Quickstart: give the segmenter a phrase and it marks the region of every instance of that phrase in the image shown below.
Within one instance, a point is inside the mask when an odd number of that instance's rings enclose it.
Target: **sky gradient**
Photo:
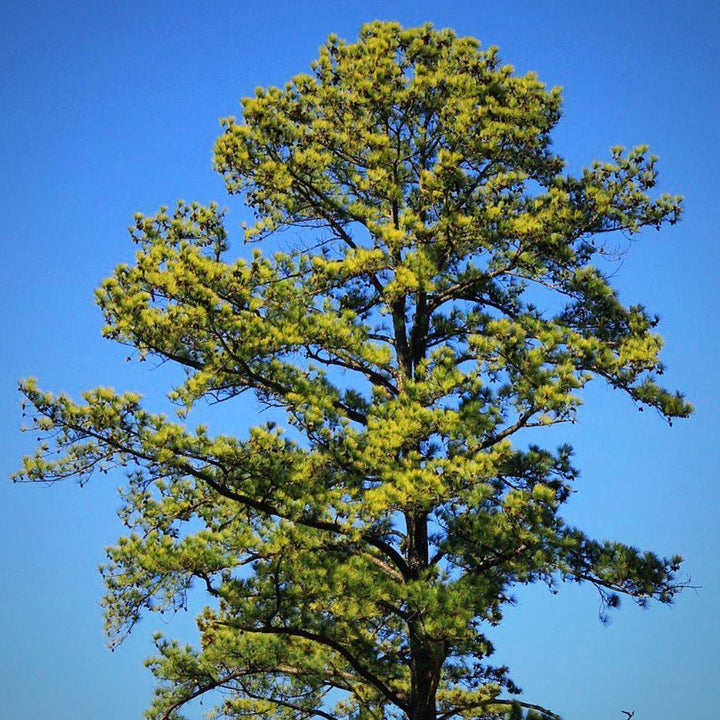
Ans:
[[[627,252],[613,270],[622,301],[643,304],[661,316],[667,387],[681,389],[696,406],[696,415],[671,427],[651,412],[639,413],[628,400],[597,385],[590,388],[578,425],[538,435],[538,442],[574,444],[581,479],[564,515],[592,535],[624,541],[664,554],[682,553],[691,585],[672,606],[641,610],[626,602],[607,627],[598,622],[598,597],[591,588],[564,587],[556,597],[542,587],[520,588],[502,627],[493,633],[498,659],[508,664],[527,699],[558,710],[566,720],[623,720],[622,710],[636,710],[635,720],[669,720],[711,717],[720,704],[719,446],[720,388],[720,267],[719,224],[720,10],[715,2],[444,2],[203,2],[21,2],[5,8],[0,31],[0,192],[7,210],[0,226],[0,328],[4,351],[0,359],[1,467],[6,479],[35,439],[21,434],[17,379],[35,374],[43,388],[74,394],[100,384],[145,392],[150,407],[160,407],[173,377],[167,368],[125,362],[127,350],[100,339],[101,315],[93,303],[93,290],[117,263],[130,261],[134,251],[125,229],[135,211],[152,212],[179,199],[226,203],[236,239],[244,212],[238,198],[228,199],[210,160],[221,117],[239,113],[238,100],[259,85],[280,84],[306,69],[329,32],[353,41],[362,23],[381,18],[412,26],[428,21],[500,47],[501,57],[522,73],[533,69],[546,84],[564,86],[564,115],[554,136],[556,150],[567,159],[572,172],[607,155],[610,145],[648,143],[660,159],[660,190],[685,195],[685,215],[680,225],[645,234],[618,250]],[[114,654],[105,649],[99,601],[103,591],[96,568],[122,529],[116,516],[118,475],[97,478],[81,490],[72,482],[52,487],[0,485],[0,701],[5,717],[53,720],[140,718],[149,701],[153,680],[141,661],[152,652],[152,630],[192,639],[194,610],[172,620],[148,617]],[[240,432],[259,419],[254,404],[244,402],[222,408],[217,423]],[[203,410],[190,420],[212,420],[213,413]]]

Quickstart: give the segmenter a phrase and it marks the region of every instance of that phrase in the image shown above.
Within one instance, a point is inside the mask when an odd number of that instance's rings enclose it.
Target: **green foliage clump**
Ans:
[[[242,194],[256,215],[244,239],[258,243],[287,228],[299,229],[297,248],[234,260],[219,207],[180,203],[153,216],[137,215],[130,233],[138,248],[133,264],[119,266],[97,291],[107,337],[186,368],[186,380],[169,394],[179,407],[180,422],[144,410],[139,396],[98,388],[77,401],[43,392],[30,380],[21,385],[39,427],[49,438],[18,474],[21,479],[45,482],[128,466],[122,517],[130,532],[108,551],[105,609],[111,642],[122,640],[144,612],[177,609],[195,584],[213,599],[198,619],[201,643],[196,649],[157,636],[158,655],[148,662],[159,684],[148,718],[180,718],[184,704],[209,692],[218,699],[215,717],[344,720],[404,717],[414,720],[549,718],[553,712],[506,696],[518,692],[505,667],[493,666],[486,629],[499,623],[515,583],[575,581],[595,585],[609,607],[621,596],[670,602],[679,588],[677,557],[666,559],[617,542],[595,541],[560,515],[576,475],[568,445],[552,450],[515,442],[523,429],[574,422],[583,386],[597,377],[670,419],[691,412],[684,398],[659,386],[661,338],[654,332],[657,319],[639,306],[625,307],[596,263],[608,232],[632,233],[679,219],[680,198],[650,195],[656,180],[655,159],[643,148],[612,150],[611,158],[570,177],[549,139],[561,110],[561,92],[501,64],[496,50],[431,26],[405,30],[392,22],[365,25],[355,45],[331,36],[309,73],[243,99],[241,119],[226,119],[214,158],[231,194]],[[217,435],[181,422],[200,400],[229,401],[248,391],[263,404],[283,409],[298,441],[271,425],[255,427],[246,438]]]

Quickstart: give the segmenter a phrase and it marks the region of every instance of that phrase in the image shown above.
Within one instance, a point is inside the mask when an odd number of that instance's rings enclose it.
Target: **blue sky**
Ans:
[[[720,13],[715,2],[375,2],[101,2],[72,2],[6,4],[0,29],[0,194],[4,199],[0,279],[2,475],[7,478],[33,440],[21,434],[16,379],[36,374],[45,388],[73,393],[100,384],[143,391],[158,402],[169,381],[165,370],[124,362],[126,352],[100,339],[101,317],[91,300],[94,286],[133,251],[125,229],[136,210],[148,212],[178,199],[226,202],[222,184],[209,165],[219,117],[238,113],[238,99],[260,85],[279,84],[307,67],[329,32],[353,39],[363,21],[392,18],[408,26],[430,21],[500,47],[502,57],[522,72],[534,69],[545,83],[564,86],[565,114],[554,137],[572,171],[607,154],[610,145],[647,142],[660,157],[661,188],[687,197],[683,223],[633,242],[614,279],[624,301],[643,303],[662,316],[668,386],[681,388],[696,405],[695,416],[670,428],[652,413],[637,413],[628,401],[598,386],[590,391],[578,425],[561,436],[575,445],[582,476],[567,518],[597,536],[621,540],[666,554],[683,553],[692,585],[673,606],[642,611],[626,603],[606,628],[598,622],[598,599],[590,589],[568,587],[555,597],[541,587],[521,589],[503,627],[494,634],[500,660],[510,665],[527,698],[557,709],[568,720],[622,720],[621,710],[636,710],[636,720],[709,717],[720,702],[720,596],[718,498],[720,251],[718,244]],[[166,624],[153,617],[140,624],[128,642],[112,655],[103,644],[98,565],[119,532],[115,478],[98,478],[82,490],[72,484],[50,487],[0,485],[0,694],[5,716],[57,720],[138,718],[150,699],[151,679],[141,660],[151,652],[151,630],[192,637],[192,618],[184,616]],[[243,425],[254,420],[255,406],[234,406]],[[243,210],[235,199],[230,205],[230,226],[237,229]]]

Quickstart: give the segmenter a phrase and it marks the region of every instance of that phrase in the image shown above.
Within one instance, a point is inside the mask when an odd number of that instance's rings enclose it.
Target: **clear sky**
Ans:
[[[165,370],[124,362],[125,351],[100,339],[101,317],[91,300],[94,287],[119,262],[131,260],[133,250],[125,230],[136,210],[150,212],[177,199],[226,202],[222,184],[210,169],[211,147],[219,132],[218,117],[238,113],[238,99],[259,85],[278,84],[306,69],[329,32],[354,40],[363,21],[392,18],[408,26],[430,21],[500,47],[502,57],[522,72],[534,69],[545,82],[564,86],[565,113],[554,139],[573,170],[608,154],[609,145],[647,142],[660,157],[661,189],[686,196],[686,213],[681,225],[640,236],[618,268],[615,282],[626,302],[641,302],[662,316],[668,386],[681,388],[696,405],[695,416],[670,428],[654,413],[637,413],[629,401],[598,387],[589,392],[579,425],[550,439],[574,443],[582,476],[565,515],[592,534],[628,542],[665,554],[683,553],[693,586],[672,606],[640,610],[626,603],[607,628],[598,622],[598,599],[591,589],[565,588],[555,597],[541,587],[521,589],[503,627],[494,634],[500,660],[510,665],[527,698],[559,710],[567,720],[622,720],[621,710],[636,710],[635,720],[710,718],[720,704],[719,431],[720,405],[718,191],[720,184],[720,13],[717,2],[630,2],[340,1],[111,2],[6,2],[0,29],[0,196],[4,198],[0,271],[0,406],[2,475],[7,477],[34,440],[19,433],[18,377],[36,374],[44,388],[73,393],[100,384],[147,392],[153,402],[169,384]],[[139,718],[149,701],[152,678],[141,662],[151,651],[151,630],[191,636],[192,618],[147,619],[114,655],[103,644],[98,567],[104,550],[119,534],[115,478],[98,478],[82,490],[71,484],[47,488],[0,483],[0,703],[3,717],[52,720]],[[254,421],[252,404],[233,407],[238,425]],[[231,227],[237,228],[242,211],[237,201],[229,202]]]

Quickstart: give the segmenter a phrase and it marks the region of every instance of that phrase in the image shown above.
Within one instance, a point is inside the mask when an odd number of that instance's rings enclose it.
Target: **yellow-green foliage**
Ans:
[[[406,31],[391,22],[365,25],[356,44],[331,37],[308,73],[244,99],[240,119],[226,119],[214,158],[231,194],[242,194],[257,217],[245,230],[246,241],[261,242],[283,228],[300,228],[298,247],[282,253],[256,248],[249,259],[233,259],[221,209],[182,202],[153,216],[137,215],[130,232],[138,249],[133,263],[119,266],[97,291],[107,337],[186,368],[186,380],[169,394],[179,407],[180,423],[144,410],[139,396],[99,387],[79,402],[42,392],[32,380],[22,384],[37,428],[49,436],[17,476],[25,480],[49,481],[127,466],[122,515],[129,533],[107,552],[105,609],[111,642],[121,640],[143,613],[181,607],[191,585],[205,590],[213,600],[200,617],[201,647],[194,649],[157,637],[158,656],[148,662],[160,682],[149,718],[178,718],[186,701],[219,689],[218,717],[326,718],[520,718],[524,707],[548,717],[553,713],[503,697],[516,689],[504,668],[492,667],[485,627],[498,623],[513,583],[569,580],[594,584],[610,606],[620,594],[669,602],[677,590],[678,558],[664,559],[618,543],[594,541],[563,522],[559,512],[575,477],[567,445],[552,451],[515,441],[523,429],[574,421],[584,384],[597,377],[669,418],[689,414],[688,403],[658,386],[660,339],[643,307],[625,307],[594,262],[609,231],[632,233],[678,219],[679,198],[652,195],[656,163],[645,148],[612,150],[609,162],[595,163],[578,177],[563,175],[563,160],[551,151],[550,134],[560,115],[561,92],[501,64],[496,49],[481,50],[477,41],[427,26]],[[199,400],[230,401],[247,390],[268,406],[283,408],[302,440],[292,442],[272,426],[257,427],[245,438],[214,436],[203,425],[192,429],[181,422]]]

